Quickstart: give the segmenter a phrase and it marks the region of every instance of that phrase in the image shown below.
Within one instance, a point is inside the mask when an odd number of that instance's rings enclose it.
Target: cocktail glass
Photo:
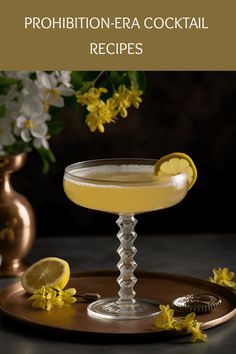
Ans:
[[[149,159],[111,159],[93,160],[75,163],[67,167],[64,174],[64,189],[69,199],[80,206],[119,215],[117,222],[120,229],[117,235],[120,241],[120,245],[117,251],[121,259],[117,264],[120,274],[117,280],[120,287],[117,298],[104,298],[94,302],[89,305],[87,310],[89,315],[99,318],[118,319],[137,319],[157,315],[159,311],[158,303],[152,300],[136,298],[135,294],[134,286],[138,279],[133,275],[137,265],[133,258],[137,251],[134,245],[134,241],[137,235],[134,229],[137,221],[133,215],[158,210],[170,207],[180,202],[186,195],[188,188],[188,177],[184,172],[174,176],[158,177],[154,175],[154,167],[157,161]]]

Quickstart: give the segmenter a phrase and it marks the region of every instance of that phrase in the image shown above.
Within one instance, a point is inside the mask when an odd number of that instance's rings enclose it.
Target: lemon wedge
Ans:
[[[22,286],[27,292],[31,294],[38,290],[43,286],[51,285],[60,287],[62,290],[66,286],[69,280],[70,276],[70,268],[68,263],[64,260],[59,258],[53,257],[49,257],[40,260],[29,267],[22,275],[20,280]]]
[[[193,186],[196,181],[197,177],[197,170],[195,165],[192,159],[187,155],[183,153],[179,152],[175,152],[164,156],[158,160],[154,168],[154,175],[159,176],[163,176],[174,175],[185,172],[188,176],[189,181],[189,185],[188,189],[189,189]]]

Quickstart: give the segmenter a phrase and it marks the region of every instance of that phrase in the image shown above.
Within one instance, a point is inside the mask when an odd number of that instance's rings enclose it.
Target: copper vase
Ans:
[[[16,192],[12,187],[10,177],[12,173],[20,169],[24,164],[28,154],[22,153],[23,154],[4,156],[0,156],[0,277],[9,276],[17,276],[21,274],[26,267],[22,260],[29,251],[30,250],[35,237],[35,218],[33,210],[28,200],[22,195]]]

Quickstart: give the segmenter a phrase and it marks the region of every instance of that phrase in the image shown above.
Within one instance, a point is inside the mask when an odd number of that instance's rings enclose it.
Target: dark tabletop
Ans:
[[[199,353],[230,354],[236,351],[236,318],[222,325],[207,331],[208,337],[208,343],[189,344],[189,338],[185,337],[159,341],[151,339],[139,340],[132,340],[132,334],[128,340],[117,339],[107,343],[106,337],[80,336],[74,336],[60,335],[55,332],[47,332],[20,324],[16,321],[7,319],[0,314],[0,353],[19,354],[48,354],[54,353],[58,354],[75,353],[113,354],[118,353],[126,354],[151,353],[195,354]],[[207,279],[211,273],[212,268],[225,266],[236,272],[236,234],[201,234],[199,235],[173,235],[153,236],[139,235],[135,243],[138,251],[135,257],[139,270],[144,270],[174,273]],[[82,237],[47,238],[37,239],[30,253],[27,257],[27,261],[31,263],[47,256],[54,256],[67,259],[71,265],[72,271],[98,269],[110,269],[115,270],[118,259],[116,252],[119,243],[115,236],[88,236]],[[0,280],[0,289],[16,281],[16,279],[5,278]]]

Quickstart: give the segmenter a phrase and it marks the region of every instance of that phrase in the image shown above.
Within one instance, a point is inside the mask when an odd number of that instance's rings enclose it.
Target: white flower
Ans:
[[[20,132],[21,137],[24,142],[28,142],[32,140],[32,137],[39,138],[44,138],[48,132],[48,128],[46,123],[45,122],[45,118],[43,114],[37,113],[32,113],[30,117],[28,116],[19,116],[17,119],[16,125]]]
[[[0,118],[0,144],[4,146],[7,146],[12,145],[15,141],[15,139],[12,133],[12,124],[11,120],[10,120],[6,118]]]
[[[38,149],[42,148],[49,149],[49,138],[47,121],[51,120],[51,116],[47,113],[51,106],[60,107],[64,107],[64,96],[71,96],[75,94],[71,84],[71,71],[54,71],[50,73],[43,71],[39,72],[25,71],[0,71],[0,78],[7,77],[12,79],[19,80],[19,84],[11,85],[8,89],[6,94],[0,95],[0,104],[2,117],[0,117],[0,156],[8,152],[7,146],[13,145],[13,152],[15,147],[18,148],[19,136],[22,140],[21,145],[24,141],[24,150],[34,148]]]
[[[33,95],[27,95],[24,99],[21,106],[20,112],[28,116],[29,116],[33,113],[35,113],[46,114],[47,118],[46,120],[48,120],[50,119],[50,115],[49,114],[44,112],[43,105],[43,104],[39,96],[37,95],[31,94]]]
[[[50,74],[48,74],[44,72],[37,72],[37,77],[36,84],[40,90],[43,101],[45,111],[49,111],[48,110],[50,106],[63,107],[64,105],[64,100],[62,96],[71,96],[74,94],[74,90],[63,85],[58,82],[57,76],[54,72]]]
[[[36,96],[40,97],[40,94],[39,89],[36,84],[35,81],[29,78],[26,78],[23,82],[23,86],[21,91],[23,96],[25,97],[29,96],[28,95],[32,97],[32,96]]]
[[[42,147],[46,149],[49,149],[49,146],[48,141],[46,137],[41,137],[43,138],[35,138],[33,141],[33,146],[37,149],[41,148]]]
[[[57,71],[55,72],[57,77],[58,83],[60,83],[64,85],[64,86],[68,88],[72,87],[70,80],[71,82],[71,71]]]
[[[21,115],[17,117],[16,122],[16,131],[15,129],[16,134],[21,136],[21,137],[24,142],[28,142],[32,140],[32,138],[45,139],[48,132],[48,128],[45,122],[51,118],[49,114],[43,111],[41,101],[36,98],[27,97],[27,98],[22,107]]]
[[[16,88],[16,85],[12,85],[9,89],[8,93],[5,95],[0,95],[0,105],[4,105],[6,109],[12,109],[18,107],[18,100],[20,96],[20,95]]]
[[[30,75],[31,72],[29,71],[5,71],[5,75],[8,77],[18,80],[22,80],[27,79]]]
[[[16,86],[17,85],[12,85],[6,95],[0,95],[0,105],[4,106],[5,110],[4,114],[4,118],[5,118],[11,122],[15,121],[15,120],[19,114],[19,111],[21,107],[22,103],[22,93],[17,91]],[[13,124],[11,125],[12,129],[13,129]]]
[[[0,145],[0,156],[2,156],[6,155],[6,152],[4,151],[4,147],[1,143]],[[1,259],[1,254],[0,257]],[[1,266],[1,261],[0,264]]]

